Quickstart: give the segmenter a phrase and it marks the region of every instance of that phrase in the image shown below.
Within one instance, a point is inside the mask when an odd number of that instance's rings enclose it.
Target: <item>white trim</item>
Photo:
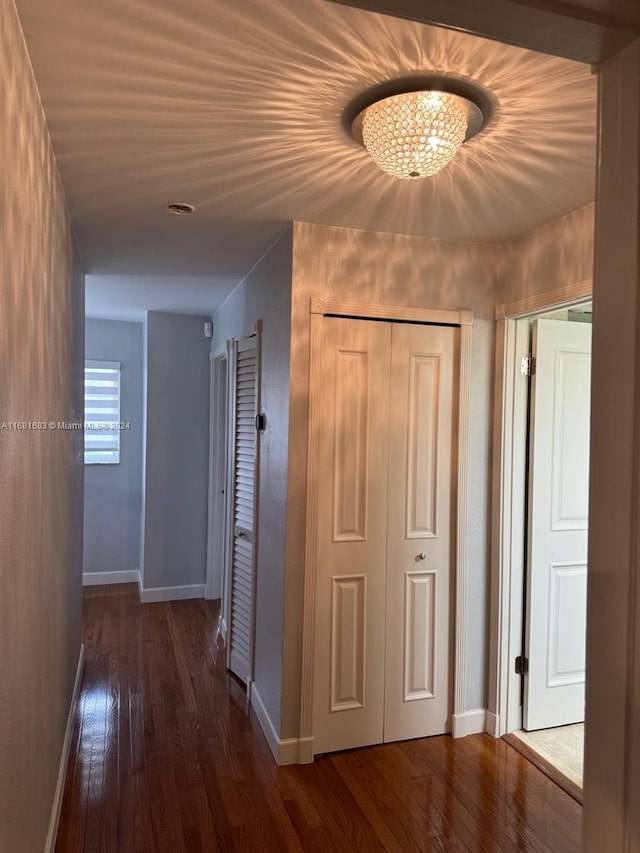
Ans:
[[[495,738],[500,737],[499,728],[500,721],[499,716],[487,710],[486,715],[485,727],[484,731],[488,734]]]
[[[486,722],[487,713],[485,709],[476,709],[458,714],[452,715],[452,736],[455,738],[465,737],[469,735],[484,733],[486,730]]]
[[[258,557],[259,553],[260,476],[261,464],[261,440],[262,432],[256,429],[255,438],[254,497],[254,506],[252,546],[252,556],[253,560],[251,630],[250,661],[249,673],[252,683],[255,678],[255,657],[258,588],[257,583]],[[256,415],[262,412],[262,337],[263,321],[259,317],[255,322],[256,352],[256,383],[255,406]]]
[[[150,588],[144,589],[139,582],[139,592],[141,603],[163,602],[170,601],[205,598],[206,588],[206,584],[202,584],[156,588]]]
[[[251,704],[271,752],[278,766],[283,766],[306,762],[300,760],[300,741],[296,738],[280,739],[261,698],[255,686],[255,682],[251,682]]]
[[[139,575],[139,570],[128,570],[123,571],[103,572],[91,572],[83,573],[82,580],[83,586],[89,586],[113,584],[134,583],[138,583]]]
[[[45,853],[53,853],[56,844],[59,822],[63,799],[68,764],[74,727],[75,711],[81,685],[84,661],[84,645],[81,644],[79,654],[74,684],[69,709],[55,792],[51,812],[47,837],[45,847]]]
[[[521,727],[520,679],[511,664],[522,651],[522,595],[524,580],[525,525],[524,520],[525,508],[526,448],[528,379],[520,374],[518,357],[529,353],[529,320],[527,319],[498,321],[496,333],[497,350],[495,387],[497,414],[495,418],[492,525],[493,574],[491,586],[494,591],[490,604],[491,620],[489,709],[497,715],[500,736]]]
[[[302,764],[313,763],[314,759],[314,741],[313,737],[301,738],[298,741],[298,759],[297,763]]]
[[[222,599],[227,547],[226,543],[229,488],[228,489],[229,447],[228,443],[229,431],[229,375],[229,357],[227,347],[214,354],[210,354],[209,459],[207,541],[206,595],[207,599]],[[214,535],[217,519],[221,519],[220,528],[223,542],[216,541]],[[218,411],[223,394],[227,418],[223,421]],[[223,387],[220,376],[223,364],[226,375],[226,382]],[[220,462],[224,470],[220,470]]]
[[[227,363],[227,450],[228,456],[226,470],[225,497],[225,515],[224,544],[220,614],[224,632],[223,637],[225,641],[227,667],[229,662],[229,647],[226,643],[230,606],[230,581],[233,535],[233,493],[235,432],[235,379],[236,361],[235,346],[232,339],[228,339],[226,343]]]
[[[217,474],[217,468],[215,454],[215,448],[217,435],[216,420],[217,411],[214,414],[215,392],[215,382],[216,362],[210,351],[209,356],[209,432],[208,455],[208,485],[207,508],[206,574],[206,599],[213,599],[213,553],[214,549],[213,542],[213,533],[214,521],[217,505],[214,482]]]
[[[466,696],[467,619],[468,540],[469,440],[472,356],[471,349],[472,325],[461,325],[461,333],[459,378],[459,401],[456,536],[455,592],[454,689],[453,714],[458,717],[465,714]],[[457,733],[454,726],[453,737],[465,736]]]
[[[571,284],[510,303],[500,304],[496,306],[495,314],[496,320],[511,319],[533,315],[541,312],[576,304],[587,301],[591,301],[593,293],[593,284],[592,279],[582,281]]]
[[[218,617],[217,625],[218,631],[224,643],[226,644],[227,631],[227,627],[226,620],[223,618],[221,612]]]
[[[310,745],[311,754],[314,755],[313,736],[313,688],[315,616],[316,592],[317,514],[318,501],[319,451],[322,410],[320,403],[320,358],[322,338],[322,314],[313,309],[319,305],[312,300],[310,326],[309,427],[308,431],[306,520],[303,611],[300,738]]]
[[[447,311],[344,302],[312,298],[310,304],[309,438],[307,462],[307,497],[305,551],[301,686],[300,756],[305,763],[313,758],[313,689],[318,483],[318,463],[322,413],[319,400],[320,378],[320,359],[324,314],[336,316],[446,324],[461,327],[458,442],[456,539],[457,545],[454,656],[454,713],[457,718],[463,717],[466,691],[466,607],[468,564],[467,537],[469,433],[471,376],[471,339],[474,316],[470,310]],[[463,726],[455,726],[454,737],[460,736]]]
[[[89,359],[85,359],[85,366],[91,369],[108,369],[121,370],[121,361],[110,361]]]
[[[260,696],[255,686],[252,686],[250,697],[251,704],[262,730],[268,745],[275,760],[278,762],[279,748],[280,741],[278,735]]]

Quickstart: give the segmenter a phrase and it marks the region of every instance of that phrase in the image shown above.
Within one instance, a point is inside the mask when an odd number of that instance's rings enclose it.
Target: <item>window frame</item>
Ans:
[[[84,442],[83,457],[85,465],[116,465],[121,463],[121,454],[120,431],[122,396],[122,364],[118,361],[112,361],[92,359],[84,359],[84,387],[83,432]],[[117,371],[118,382],[117,389],[117,412],[114,419],[113,413],[108,416],[109,422],[113,419],[117,426],[114,431],[116,440],[116,450],[103,451],[87,449],[87,435],[95,431],[87,429],[87,424],[97,420],[97,416],[88,419],[86,414],[87,402],[87,370],[104,370]],[[92,455],[88,458],[87,453]]]

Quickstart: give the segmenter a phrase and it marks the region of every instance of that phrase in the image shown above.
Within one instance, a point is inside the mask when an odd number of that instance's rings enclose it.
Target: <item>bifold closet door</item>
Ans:
[[[385,588],[389,411],[389,378],[391,351],[391,324],[326,317],[323,323],[323,352],[321,386],[322,434],[319,463],[318,526],[314,675],[314,748],[316,753],[382,742],[383,734],[385,642]]]
[[[456,413],[459,328],[330,318],[324,321],[321,402],[323,428],[320,442],[314,671],[314,752],[319,753],[394,740],[444,733],[450,730],[452,682],[452,589],[455,560],[453,532],[456,437]]]
[[[386,656],[384,740],[389,741],[446,733],[451,729],[453,623],[452,612],[455,555],[453,534],[457,437],[454,401],[458,383],[457,376],[459,329],[450,327],[394,324],[390,381],[390,417],[386,615]]]

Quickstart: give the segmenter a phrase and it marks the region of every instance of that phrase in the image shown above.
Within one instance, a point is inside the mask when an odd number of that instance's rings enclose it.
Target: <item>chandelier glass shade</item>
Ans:
[[[362,113],[362,141],[367,151],[381,170],[397,178],[407,180],[423,178],[434,175],[443,169],[451,161],[466,138],[468,126],[468,100],[447,92],[430,90],[408,92],[387,97],[368,106]]]

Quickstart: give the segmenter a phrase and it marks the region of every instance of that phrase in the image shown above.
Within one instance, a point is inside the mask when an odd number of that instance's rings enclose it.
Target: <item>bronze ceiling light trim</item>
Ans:
[[[351,101],[343,113],[343,123],[355,140],[364,147],[381,170],[401,180],[416,180],[437,174],[455,157],[461,145],[470,140],[486,127],[494,113],[494,102],[486,91],[468,81],[443,75],[427,74],[387,81],[371,88]]]

